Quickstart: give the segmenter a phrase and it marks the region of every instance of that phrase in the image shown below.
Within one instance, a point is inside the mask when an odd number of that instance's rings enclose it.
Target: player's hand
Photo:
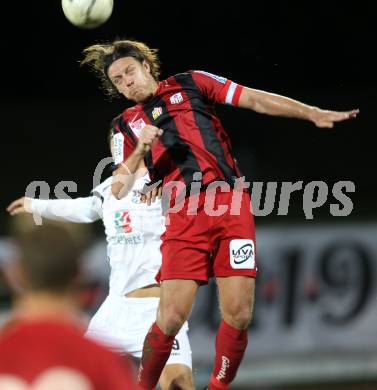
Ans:
[[[150,185],[145,187],[142,191],[140,195],[140,199],[142,203],[146,203],[149,207],[152,203],[154,203],[157,198],[161,200],[162,194],[162,187],[161,182],[157,182],[159,183],[154,183]]]
[[[9,214],[13,216],[18,214],[27,213],[31,213],[31,203],[32,199],[33,198],[23,197],[14,201],[8,206],[6,210],[10,213]]]
[[[141,131],[137,147],[142,151],[145,153],[149,151],[151,147],[163,133],[163,130],[151,125],[146,125]]]
[[[322,110],[318,108],[314,108],[310,116],[310,120],[318,127],[323,128],[332,128],[336,122],[338,122],[355,118],[359,112],[359,109],[354,109],[349,111],[343,112],[332,111],[326,110]]]

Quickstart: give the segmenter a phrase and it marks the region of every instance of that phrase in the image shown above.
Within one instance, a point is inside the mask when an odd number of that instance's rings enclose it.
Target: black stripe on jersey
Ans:
[[[138,141],[135,135],[129,126],[121,116],[118,120],[120,127],[124,133],[125,133],[134,141],[135,145],[135,147],[138,142]]]
[[[150,149],[145,155],[144,158],[144,162],[147,168],[149,173],[152,180],[152,181],[156,181],[160,179],[160,178],[153,165],[152,156]]]
[[[174,120],[168,112],[165,102],[159,97],[157,96],[153,98],[153,106],[158,106],[162,108],[163,112],[167,113],[167,125],[162,126],[163,134],[160,139],[165,148],[168,155],[161,157],[161,169],[159,165],[153,166],[151,153],[147,153],[146,163],[151,172],[155,172],[160,179],[171,172],[162,171],[162,165],[166,166],[167,159],[173,161],[169,169],[175,169],[177,166],[185,183],[187,192],[189,189],[190,185],[193,181],[193,174],[202,171],[197,160],[189,145],[179,137],[179,132]],[[152,124],[154,120],[152,116],[151,104],[144,106],[144,112],[148,117]]]
[[[196,124],[202,136],[203,142],[208,152],[215,156],[219,167],[224,176],[225,181],[230,184],[234,184],[234,181],[238,174],[229,164],[226,159],[223,148],[216,134],[213,123],[208,113],[208,105],[202,100],[198,98],[197,94],[198,92],[202,95],[197,87],[191,73],[183,73],[175,76],[176,81],[180,84],[189,98],[191,103]],[[200,114],[201,111],[204,114]]]
[[[117,127],[117,123],[119,119],[119,117],[114,118],[112,119],[110,127],[113,132],[119,132],[119,129]]]

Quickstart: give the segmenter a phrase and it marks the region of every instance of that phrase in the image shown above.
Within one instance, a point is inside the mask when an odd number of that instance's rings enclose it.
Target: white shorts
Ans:
[[[149,329],[156,319],[159,298],[155,297],[145,298],[130,298],[113,295],[109,295],[92,318],[89,324],[86,334],[89,337],[118,353],[127,353],[139,359],[142,354],[144,339]],[[170,356],[166,364],[183,364],[192,368],[192,354],[188,336],[188,325],[186,321],[175,338]]]

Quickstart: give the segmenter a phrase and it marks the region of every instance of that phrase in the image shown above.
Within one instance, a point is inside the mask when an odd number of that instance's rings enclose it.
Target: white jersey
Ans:
[[[149,206],[140,202],[139,192],[150,180],[148,174],[137,179],[133,187],[125,197],[119,200],[114,197],[111,192],[112,176],[92,190],[93,196],[83,198],[50,200],[33,199],[31,205],[31,211],[47,218],[62,221],[67,221],[87,223],[102,219],[104,224],[107,242],[107,252],[111,268],[109,293],[122,296],[136,289],[156,283],[155,277],[161,265],[160,238],[165,229],[164,220],[161,208],[161,201],[158,199]]]

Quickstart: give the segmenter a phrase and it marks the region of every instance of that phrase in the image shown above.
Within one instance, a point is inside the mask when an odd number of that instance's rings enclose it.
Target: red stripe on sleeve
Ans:
[[[235,91],[233,95],[232,101],[232,105],[237,106],[239,101],[240,96],[243,89],[243,86],[237,84]]]
[[[229,80],[227,80],[224,86],[220,92],[218,96],[218,102],[221,103],[225,103],[227,93],[228,93],[229,88],[231,84],[231,81]]]

